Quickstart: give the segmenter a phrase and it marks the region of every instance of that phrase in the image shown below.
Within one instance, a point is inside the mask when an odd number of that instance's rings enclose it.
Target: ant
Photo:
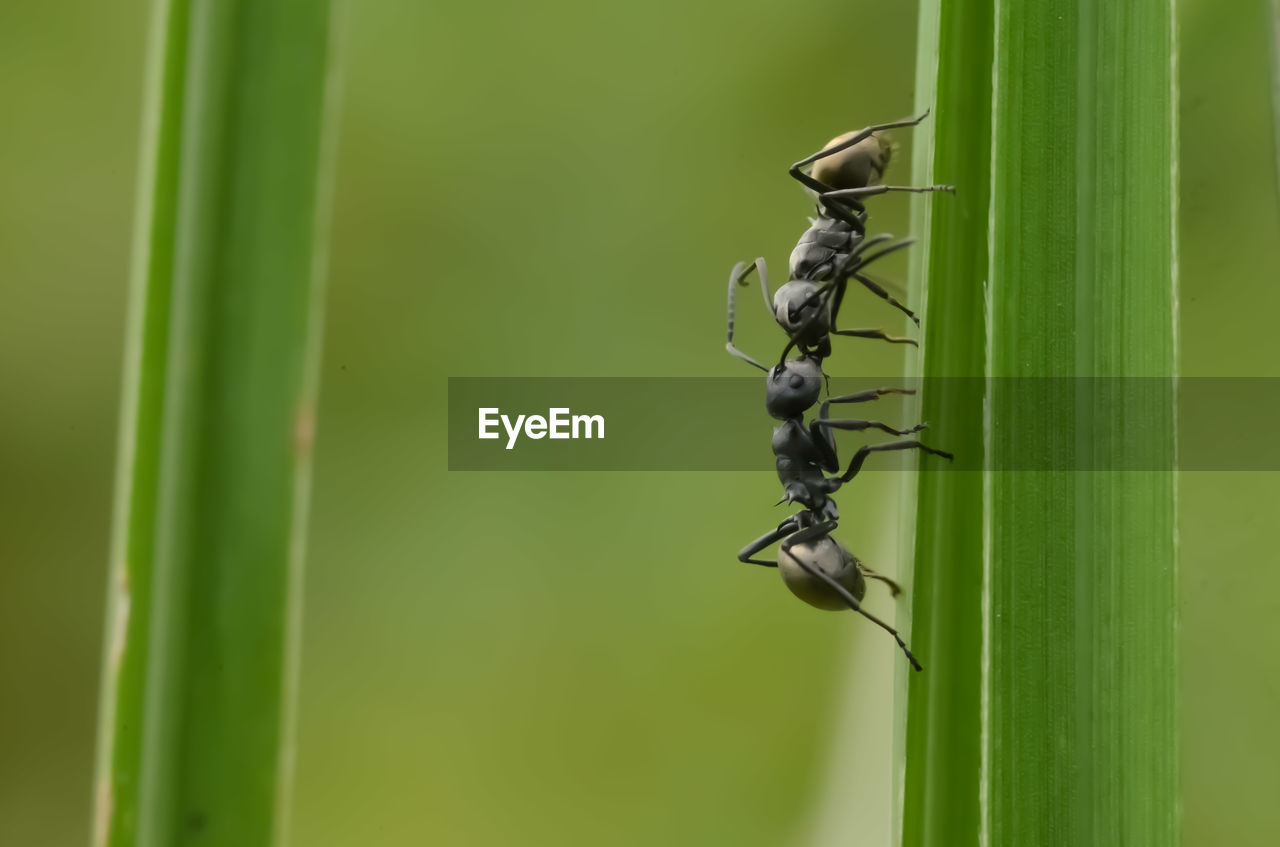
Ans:
[[[928,114],[928,110],[915,119],[872,126],[834,138],[823,149],[790,166],[789,174],[817,196],[818,213],[790,256],[790,278],[770,298],[766,264],[760,257],[752,264],[738,263],[733,271],[730,282],[745,285],[752,270],[757,271],[766,307],[802,352],[813,351],[820,359],[831,355],[830,335],[881,339],[890,343],[917,344],[913,339],[888,335],[881,329],[836,329],[835,321],[850,277],[908,316],[918,327],[919,317],[863,272],[872,261],[911,245],[909,238],[895,242],[876,253],[866,254],[870,247],[892,240],[889,234],[865,238],[866,210],[861,198],[891,191],[915,192],[954,191],[954,186],[889,186],[877,184],[891,156],[891,146],[879,131],[918,125]]]
[[[894,629],[862,609],[858,586],[865,576],[884,579],[863,566],[830,536],[839,519],[836,503],[828,496],[853,479],[871,453],[917,449],[952,460],[952,455],[913,439],[859,447],[843,474],[827,476],[840,470],[833,430],[863,431],[874,429],[900,436],[913,434],[927,427],[926,422],[902,431],[877,421],[829,418],[830,404],[868,402],[887,394],[915,394],[911,389],[881,388],[830,398],[821,404],[818,416],[805,425],[804,416],[819,400],[824,380],[820,359],[808,356],[782,361],[770,369],[734,347],[731,304],[727,347],[731,353],[766,373],[766,408],[770,416],[781,422],[773,431],[772,444],[778,477],[784,488],[783,502],[797,502],[806,508],[785,520],[776,529],[751,543],[738,554],[741,562],[780,567],[785,581],[796,596],[819,608],[835,609],[849,606],[893,634],[917,671],[921,667]],[[782,540],[779,562],[751,558],[759,551]],[[791,551],[797,546],[803,547],[800,558]],[[895,594],[897,585],[886,579]]]
[[[876,236],[859,244],[843,256],[830,281],[791,279],[777,290],[771,305],[768,296],[768,273],[764,258],[757,258],[753,264],[737,263],[731,271],[729,286],[729,304],[730,324],[733,320],[736,286],[747,284],[746,279],[753,270],[757,270],[766,305],[790,340],[779,361],[783,361],[795,346],[802,354],[820,360],[829,357],[832,351],[830,337],[834,335],[880,339],[893,343],[918,344],[914,339],[887,335],[882,329],[837,329],[836,316],[846,288],[848,276],[862,279],[859,270],[876,259],[910,245],[913,240],[905,239],[869,256],[863,255],[867,248],[892,237]],[[729,352],[741,358],[748,358],[731,346]]]
[[[793,164],[788,173],[816,196],[818,217],[801,237],[790,259],[791,279],[824,281],[832,278],[836,258],[856,248],[865,236],[867,213],[862,198],[894,191],[921,193],[940,191],[954,192],[954,186],[889,186],[877,184],[891,160],[892,146],[881,133],[888,130],[916,126],[929,115],[928,109],[916,118],[875,125],[834,138],[819,151]],[[906,314],[918,325],[918,318],[873,281],[855,276],[868,289]]]

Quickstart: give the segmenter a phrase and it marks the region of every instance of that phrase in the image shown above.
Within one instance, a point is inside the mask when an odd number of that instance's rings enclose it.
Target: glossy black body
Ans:
[[[950,455],[913,439],[860,446],[842,474],[834,430],[866,431],[872,429],[899,436],[914,434],[927,424],[900,430],[874,420],[830,418],[830,405],[872,401],[884,395],[915,393],[905,389],[883,388],[830,398],[818,405],[825,382],[823,360],[832,354],[830,336],[839,334],[913,344],[909,339],[889,337],[882,330],[839,330],[835,321],[850,277],[915,319],[915,315],[861,271],[869,262],[910,242],[899,242],[871,255],[865,251],[889,236],[866,237],[867,215],[861,197],[893,190],[929,190],[870,185],[888,160],[887,144],[873,135],[878,129],[917,124],[921,118],[867,129],[832,141],[825,149],[791,166],[789,173],[816,194],[817,212],[790,255],[789,280],[770,297],[765,260],[734,266],[729,282],[727,351],[766,373],[765,407],[777,422],[770,443],[784,502],[799,504],[802,510],[785,518],[777,527],[741,549],[738,561],[779,569],[789,589],[808,604],[825,609],[852,608],[892,634],[916,670],[922,669],[896,630],[861,607],[866,578],[884,580],[896,595],[897,585],[867,568],[832,536],[840,518],[832,494],[854,478],[872,452],[919,450],[951,459]],[[735,292],[753,270],[757,271],[764,300],[788,338],[776,365],[766,367],[733,345]],[[817,160],[849,151],[840,161],[822,172],[838,177],[839,185],[825,184],[803,169]],[[780,545],[777,561],[756,557],[773,543]],[[808,417],[815,406],[819,406],[817,416]]]

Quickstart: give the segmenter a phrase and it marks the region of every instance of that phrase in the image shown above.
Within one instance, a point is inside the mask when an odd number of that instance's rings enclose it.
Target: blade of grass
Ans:
[[[1177,843],[1174,497],[1172,473],[1110,471],[1093,473],[994,473],[991,480],[987,747],[992,843]],[[1174,372],[1174,190],[1176,122],[1172,3],[1162,0],[1027,3],[997,0],[993,164],[991,373],[996,376],[1172,376]],[[995,467],[1020,450],[1072,454],[1080,466],[1120,467],[1125,456],[1112,454],[1121,440],[1092,442],[1089,405],[1026,410],[993,382],[991,450]],[[1172,468],[1172,395],[1156,386],[1150,393],[1131,393],[1109,423],[1116,430],[1160,442]]]
[[[913,302],[924,303],[928,317],[919,358],[925,375],[952,379],[930,381],[922,402],[921,419],[931,421],[931,438],[977,467],[984,451],[983,423],[988,247],[986,228],[990,189],[990,115],[993,15],[990,0],[927,1],[922,4],[917,99],[921,109],[932,108],[931,125],[926,125],[920,140],[933,136],[933,145],[920,143],[914,169],[917,179],[957,185],[956,196],[916,205],[912,231],[928,234],[926,247],[913,271]],[[977,471],[921,474],[918,479],[912,586],[912,642],[929,660],[927,673],[909,675],[906,758],[909,763],[928,762],[927,766],[905,769],[902,845],[947,844],[957,847],[976,847],[979,838],[981,603],[983,576],[983,475]]]
[[[1272,78],[1271,91],[1272,119],[1272,138],[1275,162],[1276,196],[1280,204],[1280,0],[1270,0],[1270,14],[1271,36],[1269,40]]]
[[[132,844],[136,836],[145,681],[150,630],[155,523],[164,385],[166,380],[174,232],[183,94],[183,68],[186,61],[188,4],[157,2],[153,4],[135,226],[112,535],[95,779],[93,845]]]
[[[133,278],[101,711],[94,843],[101,845],[266,845],[283,838],[304,518],[314,414],[322,271],[318,233],[326,204],[318,180],[326,154],[331,25],[329,3],[286,0],[224,2],[163,0],[156,3]]]
[[[933,242],[918,277],[928,288],[925,376],[968,375],[983,361],[986,374],[986,475],[982,498],[967,473],[924,475],[920,478],[912,639],[938,663],[956,663],[936,679],[911,681],[905,743],[903,844],[1176,844],[1178,831],[1175,714],[1174,475],[1166,472],[1013,472],[1021,456],[1053,456],[1075,468],[1123,466],[1124,439],[1104,437],[1113,430],[1153,445],[1173,464],[1173,398],[1166,381],[1126,393],[1114,409],[1093,408],[1091,386],[1070,386],[1047,407],[1026,408],[1005,377],[1173,376],[1175,121],[1172,6],[1167,0],[1126,3],[999,0],[986,4],[933,4],[922,15],[922,44],[938,43],[937,80],[927,56],[920,59],[922,97],[936,88],[937,119],[934,155],[918,162],[917,180],[955,182],[957,211],[935,203],[932,221],[919,219]],[[967,451],[985,423],[979,399],[930,382],[924,407],[942,442]],[[990,191],[988,213],[961,205],[966,191]],[[984,269],[989,310],[984,323],[972,277]],[[975,550],[982,551],[981,604],[975,610]],[[989,137],[992,150],[985,166],[979,148]],[[980,547],[974,517],[986,534]],[[982,333],[986,354],[973,342]]]

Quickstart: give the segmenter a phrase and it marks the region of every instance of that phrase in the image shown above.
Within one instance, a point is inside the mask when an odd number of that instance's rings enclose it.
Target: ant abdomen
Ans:
[[[811,174],[817,180],[834,189],[863,188],[880,181],[891,159],[892,147],[887,138],[880,134],[872,134],[856,144],[825,157],[817,159],[813,164]],[[854,136],[857,132],[849,132],[832,139],[822,150],[827,150]]]
[[[806,603],[819,609],[836,611],[849,609],[848,601],[828,583],[806,569],[803,565],[823,572],[852,595],[860,603],[866,594],[866,584],[857,559],[832,536],[827,535],[810,541],[792,544],[778,559],[778,567],[783,580],[793,594]]]

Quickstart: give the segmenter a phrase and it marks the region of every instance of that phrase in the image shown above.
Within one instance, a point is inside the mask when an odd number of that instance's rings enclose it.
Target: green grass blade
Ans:
[[[919,138],[934,137],[932,147],[921,142],[914,170],[918,184],[956,184],[958,193],[917,204],[912,231],[928,235],[920,258],[913,281],[913,302],[924,302],[926,311],[921,358],[925,375],[957,378],[931,382],[922,402],[922,419],[931,421],[930,440],[971,461],[983,455],[983,384],[986,338],[985,287],[988,271],[987,217],[989,204],[990,114],[993,14],[989,0],[932,1],[922,4],[917,96],[920,107],[934,109]],[[953,847],[977,847],[979,822],[981,630],[983,565],[983,477],[979,471],[920,474],[916,502],[917,525],[911,598],[912,644],[927,660],[927,671],[909,675],[903,845],[947,844]]]
[[[1173,235],[1176,139],[1172,4],[1150,0],[1128,3],[998,0],[993,4],[937,4],[923,11],[921,43],[938,43],[936,86],[929,57],[921,57],[922,97],[936,89],[937,122],[933,156],[918,163],[918,181],[957,183],[956,209],[937,202],[921,227],[933,242],[920,278],[928,285],[925,376],[963,376],[985,367],[988,411],[985,491],[966,473],[921,476],[913,602],[913,641],[932,664],[955,663],[934,679],[910,681],[902,830],[904,844],[1175,844],[1177,837],[1174,491],[1171,472],[1008,472],[1023,457],[1053,456],[1077,466],[1121,466],[1129,443],[1142,443],[1172,462],[1173,397],[1165,381],[1122,394],[1114,407],[1096,408],[1092,391],[1072,385],[1031,409],[1003,377],[1173,376],[1175,247]],[[981,392],[964,397],[944,387],[923,401],[939,442],[967,452],[983,428]],[[989,311],[984,322],[975,274],[984,280]],[[986,210],[965,205],[969,191],[990,202]]]
[[[146,671],[151,624],[153,559],[162,413],[168,359],[169,315],[180,137],[188,5],[154,3],[136,218],[116,484],[102,688],[100,700],[94,806],[94,845],[132,844],[136,837]]]
[[[331,27],[329,3],[300,0],[212,3],[159,0],[156,7],[135,258],[100,729],[94,844],[105,845],[266,845],[282,837],[288,764],[287,754],[305,508],[314,414],[322,272],[318,234],[325,206],[319,175],[326,158]]]
[[[1275,172],[1277,195],[1277,201],[1280,202],[1280,0],[1270,0],[1270,21],[1271,31],[1269,40],[1272,78],[1271,83],[1272,130],[1272,138],[1275,161]]]
[[[1092,473],[994,473],[991,482],[989,731],[990,832],[993,843],[1097,843],[1172,844],[1176,841],[1174,478],[1170,473]],[[1174,371],[1174,205],[1175,123],[1172,3],[1144,0],[1130,4],[998,2],[994,149],[991,373],[997,376],[1171,376]],[[1108,454],[1121,442],[1089,441],[1089,408],[1067,405],[1080,433],[1063,432],[1059,407],[1026,411],[997,388],[992,397],[992,461],[1026,450],[1071,455],[1079,463],[1116,466],[1125,456]],[[1113,417],[1114,430],[1163,442],[1163,453],[1172,457],[1172,396],[1156,389],[1148,396],[1126,396]]]

